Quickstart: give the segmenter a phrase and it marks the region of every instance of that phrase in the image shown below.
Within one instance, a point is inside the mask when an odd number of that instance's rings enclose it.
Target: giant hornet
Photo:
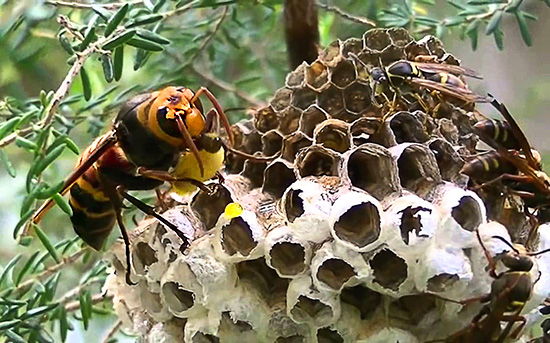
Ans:
[[[89,245],[98,251],[103,246],[116,220],[120,228],[125,245],[127,267],[126,274],[126,283],[132,284],[130,277],[130,253],[128,236],[121,214],[123,198],[127,200],[146,213],[153,216],[173,230],[182,239],[184,247],[188,245],[187,239],[177,227],[155,212],[154,208],[142,202],[128,193],[129,190],[149,190],[156,189],[165,181],[172,182],[184,192],[192,191],[194,187],[203,187],[202,181],[212,178],[223,166],[223,148],[248,156],[236,151],[222,143],[220,138],[208,133],[217,114],[232,144],[233,138],[228,121],[219,103],[210,91],[204,87],[195,93],[186,87],[167,87],[162,90],[133,97],[122,106],[110,131],[99,137],[86,149],[77,162],[74,170],[67,178],[60,193],[64,194],[70,190],[70,205],[73,211],[71,220],[76,233]],[[43,216],[54,204],[50,198],[33,214],[32,221],[35,225],[40,222]],[[202,105],[198,97],[202,94],[206,95],[215,108],[204,117]],[[191,174],[185,166],[196,169]],[[174,170],[169,172],[170,168],[175,166]]]
[[[533,257],[550,251],[549,249],[533,253],[527,253],[522,245],[517,244],[513,245],[501,236],[492,236],[492,238],[499,239],[509,246],[512,250],[495,256],[491,256],[484,244],[477,229],[477,236],[488,262],[489,268],[489,275],[494,278],[491,287],[491,292],[483,296],[460,301],[456,301],[440,297],[445,300],[449,300],[463,305],[479,301],[486,303],[468,326],[456,332],[445,339],[431,342],[462,343],[503,343],[509,336],[516,340],[526,323],[526,319],[521,314],[526,303],[531,297],[534,284],[530,274],[534,264]],[[498,275],[496,269],[498,260],[508,269]],[[521,323],[512,331],[515,323]]]
[[[471,69],[449,64],[432,62],[420,62],[422,61],[433,60],[432,56],[422,56],[417,56],[416,61],[398,60],[386,67],[381,66],[372,68],[370,72],[371,87],[373,91],[373,102],[378,104],[377,97],[382,97],[386,102],[391,104],[390,112],[393,112],[397,106],[398,97],[404,98],[400,95],[407,94],[411,94],[427,112],[430,106],[427,105],[420,95],[411,91],[410,87],[422,87],[465,102],[467,103],[488,102],[489,98],[472,92],[460,77],[467,76],[480,79],[482,77]],[[393,99],[391,102],[385,92],[391,90],[393,94]],[[350,53],[350,55],[364,65],[364,62],[360,60],[358,56]],[[432,111],[437,112],[438,105]]]
[[[526,207],[537,210],[538,222],[531,231],[527,240],[530,241],[536,230],[537,225],[548,220],[547,216],[550,209],[550,179],[547,174],[542,171],[540,154],[532,149],[526,137],[517,123],[503,104],[494,99],[490,102],[502,115],[507,122],[491,122],[486,120],[477,123],[475,127],[481,139],[495,149],[495,150],[479,156],[466,163],[461,172],[474,180],[483,182],[476,189],[485,187],[499,181],[505,182],[510,189],[510,193],[520,196],[524,201]]]

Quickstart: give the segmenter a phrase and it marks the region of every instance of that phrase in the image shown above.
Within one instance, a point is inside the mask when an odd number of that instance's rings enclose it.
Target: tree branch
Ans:
[[[119,2],[108,3],[102,4],[100,3],[88,4],[76,2],[57,1],[53,0],[45,0],[44,3],[50,5],[60,7],[67,7],[81,9],[88,9],[93,7],[91,6],[97,6],[112,10],[116,9],[123,6],[127,3],[131,5],[143,3],[143,0],[138,0]]]
[[[199,76],[209,82],[224,90],[235,94],[235,95],[256,107],[262,107],[266,104],[264,102],[259,100],[251,95],[245,92],[239,90],[225,81],[216,78],[212,75],[204,72],[193,64],[191,66],[191,70]]]
[[[322,9],[327,11],[332,12],[344,18],[345,19],[364,25],[375,27],[377,26],[376,23],[366,18],[355,16],[350,14],[343,11],[337,7],[324,4],[317,2],[317,6]]]
[[[16,297],[27,292],[36,282],[41,282],[64,267],[71,264],[75,262],[86,252],[90,250],[90,247],[85,247],[68,257],[62,258],[61,262],[55,265],[48,268],[39,274],[32,278],[22,283],[14,290],[13,295]]]

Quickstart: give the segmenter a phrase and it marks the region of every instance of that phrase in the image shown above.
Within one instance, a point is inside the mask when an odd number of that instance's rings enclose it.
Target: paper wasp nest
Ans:
[[[372,100],[368,69],[402,59],[414,60],[415,55],[433,55],[450,63],[457,63],[436,38],[427,37],[415,43],[404,29],[370,30],[360,39],[333,42],[312,65],[303,64],[288,75],[285,86],[277,91],[267,107],[258,110],[252,120],[234,125],[236,148],[251,154],[281,155],[270,163],[253,163],[231,155],[227,162],[225,182],[211,196],[198,192],[189,204],[180,205],[163,214],[191,237],[191,246],[183,252],[178,237],[154,220],[147,219],[131,234],[134,287],[124,284],[124,251],[121,243],[114,248],[114,270],[105,287],[114,297],[114,306],[125,326],[148,342],[305,342],[418,342],[445,337],[468,325],[481,306],[462,306],[433,297],[428,292],[459,300],[488,293],[492,281],[485,269],[486,263],[474,230],[478,228],[492,255],[508,248],[489,237],[496,234],[510,238],[504,226],[488,219],[484,202],[473,192],[465,189],[465,176],[458,174],[464,162],[460,156],[471,153],[476,139],[470,126],[476,122],[469,110],[450,103],[435,118],[417,106],[386,115]],[[541,275],[528,310],[536,314],[536,308],[548,294],[548,274]],[[224,208],[235,201],[245,209],[241,216],[226,216]],[[540,238],[541,246],[550,245],[550,231]],[[529,317],[529,327],[539,318]]]

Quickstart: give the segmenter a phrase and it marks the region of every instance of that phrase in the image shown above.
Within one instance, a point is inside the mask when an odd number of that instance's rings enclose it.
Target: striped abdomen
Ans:
[[[71,219],[75,232],[88,244],[98,251],[101,248],[113,228],[116,218],[115,210],[113,205],[109,198],[105,193],[100,182],[102,168],[118,168],[124,171],[132,170],[133,166],[128,162],[122,150],[118,145],[114,145],[105,152],[70,188],[70,198],[69,202],[73,212]],[[84,152],[80,157],[76,164],[75,168],[85,161],[97,148],[108,135],[102,135],[95,140]]]
[[[486,119],[478,122],[473,126],[481,136],[490,138],[505,148],[508,149],[520,150],[521,148],[516,138],[513,133],[511,128],[508,122],[497,120],[490,119]]]
[[[471,177],[472,179],[480,181],[489,181],[498,177],[503,174],[517,174],[518,172],[516,167],[505,158],[497,151],[491,151],[472,160],[466,163],[460,172]]]

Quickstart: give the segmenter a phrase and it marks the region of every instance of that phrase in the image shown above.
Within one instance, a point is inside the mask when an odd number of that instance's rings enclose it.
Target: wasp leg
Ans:
[[[189,242],[186,236],[179,230],[177,226],[167,220],[162,216],[160,214],[156,213],[153,207],[146,204],[142,201],[129,194],[122,186],[117,186],[116,190],[123,198],[127,200],[143,212],[148,215],[152,216],[164,224],[178,235],[178,236],[182,241],[184,246],[187,247],[189,246]]]
[[[493,184],[504,180],[526,183],[530,182],[532,179],[528,176],[523,175],[507,174],[502,174],[497,177],[489,181],[483,183],[479,185],[472,188],[472,190],[476,191]]]
[[[161,193],[163,192],[158,188],[155,188],[155,193],[157,197],[157,202],[158,200],[159,205],[163,212],[167,211],[169,208],[167,204],[164,199],[165,199],[165,193]]]
[[[489,275],[493,278],[498,278],[498,276],[496,273],[496,262],[492,255],[489,252],[484,244],[478,229],[475,230],[477,238],[484,252],[484,254],[487,260],[489,268]],[[487,300],[490,300],[490,295],[488,295],[489,299]]]
[[[129,238],[124,222],[122,215],[122,201],[117,192],[114,184],[101,175],[101,173],[98,173],[100,183],[103,190],[113,204],[115,210],[116,218],[118,225],[122,235],[125,246],[126,268],[125,280],[128,285],[137,285],[131,279],[131,261],[130,242]]]
[[[213,191],[202,182],[194,179],[181,177],[176,177],[167,171],[149,170],[140,166],[137,170],[137,174],[150,178],[171,183],[176,182],[187,182],[192,184],[204,192],[209,194]]]
[[[236,155],[244,158],[253,162],[257,162],[260,163],[265,162],[269,162],[279,157],[281,153],[279,152],[271,156],[257,156],[249,154],[246,153],[239,150],[237,150],[229,146],[225,143],[222,141],[221,143],[224,149],[227,151]]]
[[[518,314],[513,315],[503,315],[497,318],[501,321],[508,322],[507,326],[502,332],[497,341],[497,343],[504,342],[507,337],[509,332],[511,329],[513,324],[517,322],[522,322],[518,326],[512,333],[510,337],[516,340],[523,329],[527,322],[526,318]]]
[[[205,87],[201,87],[189,102],[193,103],[197,100],[200,95],[204,93],[208,98],[214,107],[217,113],[219,118],[220,118],[228,136],[231,145],[235,144],[234,143],[234,139],[227,116],[226,115],[216,97],[211,93],[209,89]]]

